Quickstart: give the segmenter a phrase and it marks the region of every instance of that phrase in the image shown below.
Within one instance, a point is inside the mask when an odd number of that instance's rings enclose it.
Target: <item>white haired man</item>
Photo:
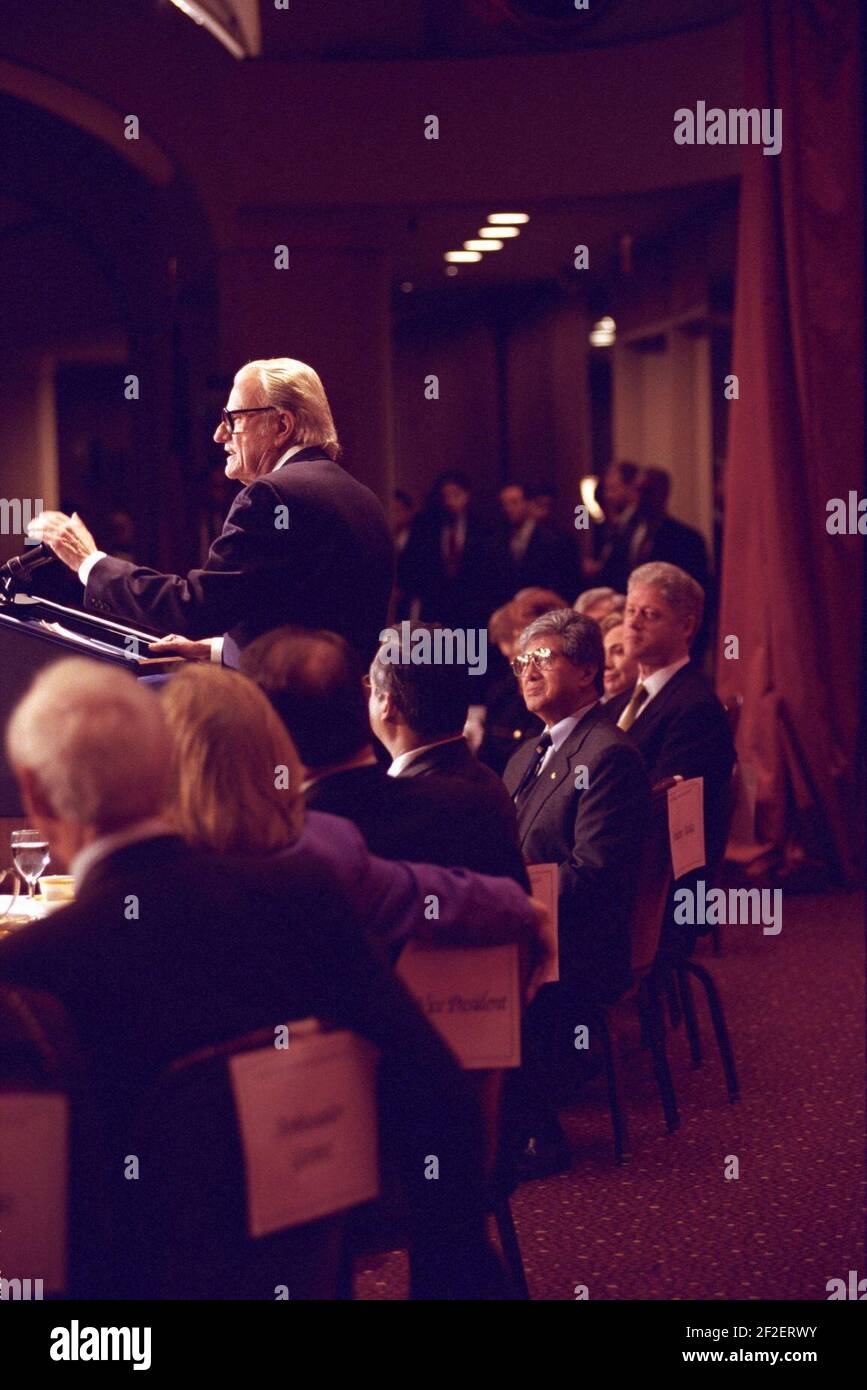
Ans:
[[[385,623],[393,576],[393,547],[384,511],[375,496],[337,463],[339,445],[328,400],[318,374],[306,364],[287,358],[248,362],[237,374],[213,439],[226,449],[226,476],[243,484],[203,567],[183,576],[163,573],[104,554],[79,516],[45,511],[30,524],[29,535],[45,542],[85,585],[85,609],[168,634],[152,649],[237,667],[240,651],[259,634],[288,623],[340,632],[369,661]]]

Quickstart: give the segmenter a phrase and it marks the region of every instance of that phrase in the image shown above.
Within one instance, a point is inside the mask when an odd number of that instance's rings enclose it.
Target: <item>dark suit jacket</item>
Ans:
[[[360,829],[372,853],[380,857],[464,868],[498,877],[513,877],[526,891],[528,883],[524,862],[509,833],[491,833],[493,815],[479,816],[479,798],[472,787],[463,787],[459,779],[433,775],[411,778],[391,778],[377,765],[333,773],[314,783],[305,794],[308,809],[327,812],[350,820]]]
[[[213,542],[205,565],[184,577],[164,574],[110,556],[98,563],[87,580],[85,605],[88,610],[129,619],[163,633],[174,632],[195,639],[227,633],[224,664],[237,665],[237,653],[258,635],[284,624],[333,630],[344,636],[367,661],[372,658],[385,625],[393,575],[393,548],[384,512],[374,494],[333,461],[311,447],[242,489],[234,499],[220,536]]]
[[[475,515],[469,513],[466,524],[465,542],[457,572],[453,577],[447,574],[442,553],[442,534],[445,521],[439,516],[421,515],[413,523],[407,543],[398,560],[398,583],[407,600],[418,598],[421,604],[420,620],[438,621],[447,626],[485,627],[492,611],[511,596],[508,592],[507,557],[502,538]]]
[[[510,598],[525,587],[541,587],[555,591],[570,605],[581,587],[581,574],[578,550],[573,538],[549,523],[537,522],[532,532],[524,554],[517,565],[509,552],[509,578]]]
[[[709,577],[706,543],[700,532],[669,515],[664,515],[656,526],[651,528],[634,560],[634,567],[645,563],[662,561],[676,565],[697,580],[703,588],[707,588]]]
[[[481,1124],[464,1077],[450,1053],[351,918],[350,910],[319,865],[282,863],[279,895],[269,889],[271,866],[236,862],[189,849],[173,835],[124,847],[97,864],[85,876],[75,903],[0,941],[0,978],[51,993],[66,1006],[93,1061],[97,1092],[105,1118],[108,1167],[122,1206],[124,1135],[141,1092],[168,1063],[193,1050],[280,1022],[312,1015],[358,1032],[380,1048],[383,1107],[390,1120],[382,1139],[403,1173],[420,1231],[442,1227],[449,1260],[456,1250],[463,1269],[455,1274],[455,1296],[469,1296],[482,1229]],[[439,1155],[440,1180],[424,1181],[424,1155]],[[126,910],[137,901],[138,919],[130,919]]]
[[[518,838],[518,829],[514,805],[500,778],[476,758],[463,738],[434,747],[412,760],[399,775],[398,780],[434,780],[447,779],[450,784],[441,790],[452,794],[454,799],[450,814],[458,817],[463,824],[473,823],[476,834],[497,847],[504,873],[526,886],[528,882]]]
[[[559,751],[552,755],[518,810],[519,836],[527,863],[556,863],[559,867],[559,927],[561,979],[585,996],[614,998],[627,986],[630,976],[630,935],[641,846],[650,811],[650,783],[639,756],[625,735],[611,725],[601,704],[584,716]],[[531,739],[511,758],[504,775],[505,784],[513,795],[533,756],[537,739]],[[586,768],[586,775],[576,778],[580,768]]]
[[[677,672],[633,723],[628,735],[641,753],[652,784],[677,774],[687,779],[703,776],[706,850],[708,865],[712,869],[721,859],[728,826],[730,783],[736,756],[724,708],[706,679],[694,664],[690,663]],[[603,707],[615,724],[628,701],[632,691],[625,691]]]

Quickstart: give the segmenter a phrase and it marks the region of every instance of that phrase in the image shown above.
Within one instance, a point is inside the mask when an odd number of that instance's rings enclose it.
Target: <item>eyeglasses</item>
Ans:
[[[259,413],[276,409],[276,407],[270,405],[265,407],[247,408],[234,410],[222,409],[221,415],[223,423],[230,434],[234,434],[234,423],[237,416],[255,413]]]
[[[548,648],[539,648],[514,658],[510,664],[513,672],[518,678],[522,677],[528,669],[531,662],[535,664],[538,670],[543,671],[549,669],[558,655]]]

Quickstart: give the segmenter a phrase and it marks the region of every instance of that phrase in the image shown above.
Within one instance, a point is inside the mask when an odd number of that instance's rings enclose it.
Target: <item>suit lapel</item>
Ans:
[[[669,705],[676,695],[684,681],[693,669],[691,662],[676,672],[663,688],[648,704],[646,708],[633,723],[630,734],[644,721],[649,721],[643,725],[646,730],[651,730],[660,717],[664,715]]]
[[[530,795],[518,811],[519,827],[522,840],[526,838],[537,816],[550,797],[572,773],[573,764],[577,762],[582,746],[600,717],[605,717],[604,706],[599,706],[592,714],[586,715],[576,727],[558,752],[554,753],[542,771]]]

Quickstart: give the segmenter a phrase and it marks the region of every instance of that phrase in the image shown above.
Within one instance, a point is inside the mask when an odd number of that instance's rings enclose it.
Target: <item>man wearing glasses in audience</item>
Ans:
[[[528,1013],[524,1036],[524,1064],[508,1086],[510,1127],[521,1152],[519,1169],[523,1177],[539,1177],[569,1168],[572,1156],[557,1115],[558,1101],[564,1098],[571,1059],[575,1060],[579,1026],[587,1025],[592,1042],[594,1006],[617,999],[630,980],[630,933],[642,841],[650,816],[650,783],[637,750],[607,716],[600,699],[605,661],[599,624],[568,608],[539,616],[522,632],[513,664],[527,709],[544,720],[544,731],[521,746],[510,760],[503,777],[515,804],[522,852],[527,863],[557,865],[560,983],[543,986]]]
[[[259,634],[287,623],[338,631],[369,661],[386,620],[393,575],[393,547],[384,511],[375,496],[337,463],[339,444],[328,400],[318,374],[303,362],[282,358],[248,363],[238,373],[213,439],[226,450],[226,476],[243,484],[203,567],[183,576],[162,573],[103,553],[79,516],[46,511],[32,521],[28,534],[45,542],[82,581],[86,610],[127,620],[166,634],[150,651],[237,666],[240,651]]]

